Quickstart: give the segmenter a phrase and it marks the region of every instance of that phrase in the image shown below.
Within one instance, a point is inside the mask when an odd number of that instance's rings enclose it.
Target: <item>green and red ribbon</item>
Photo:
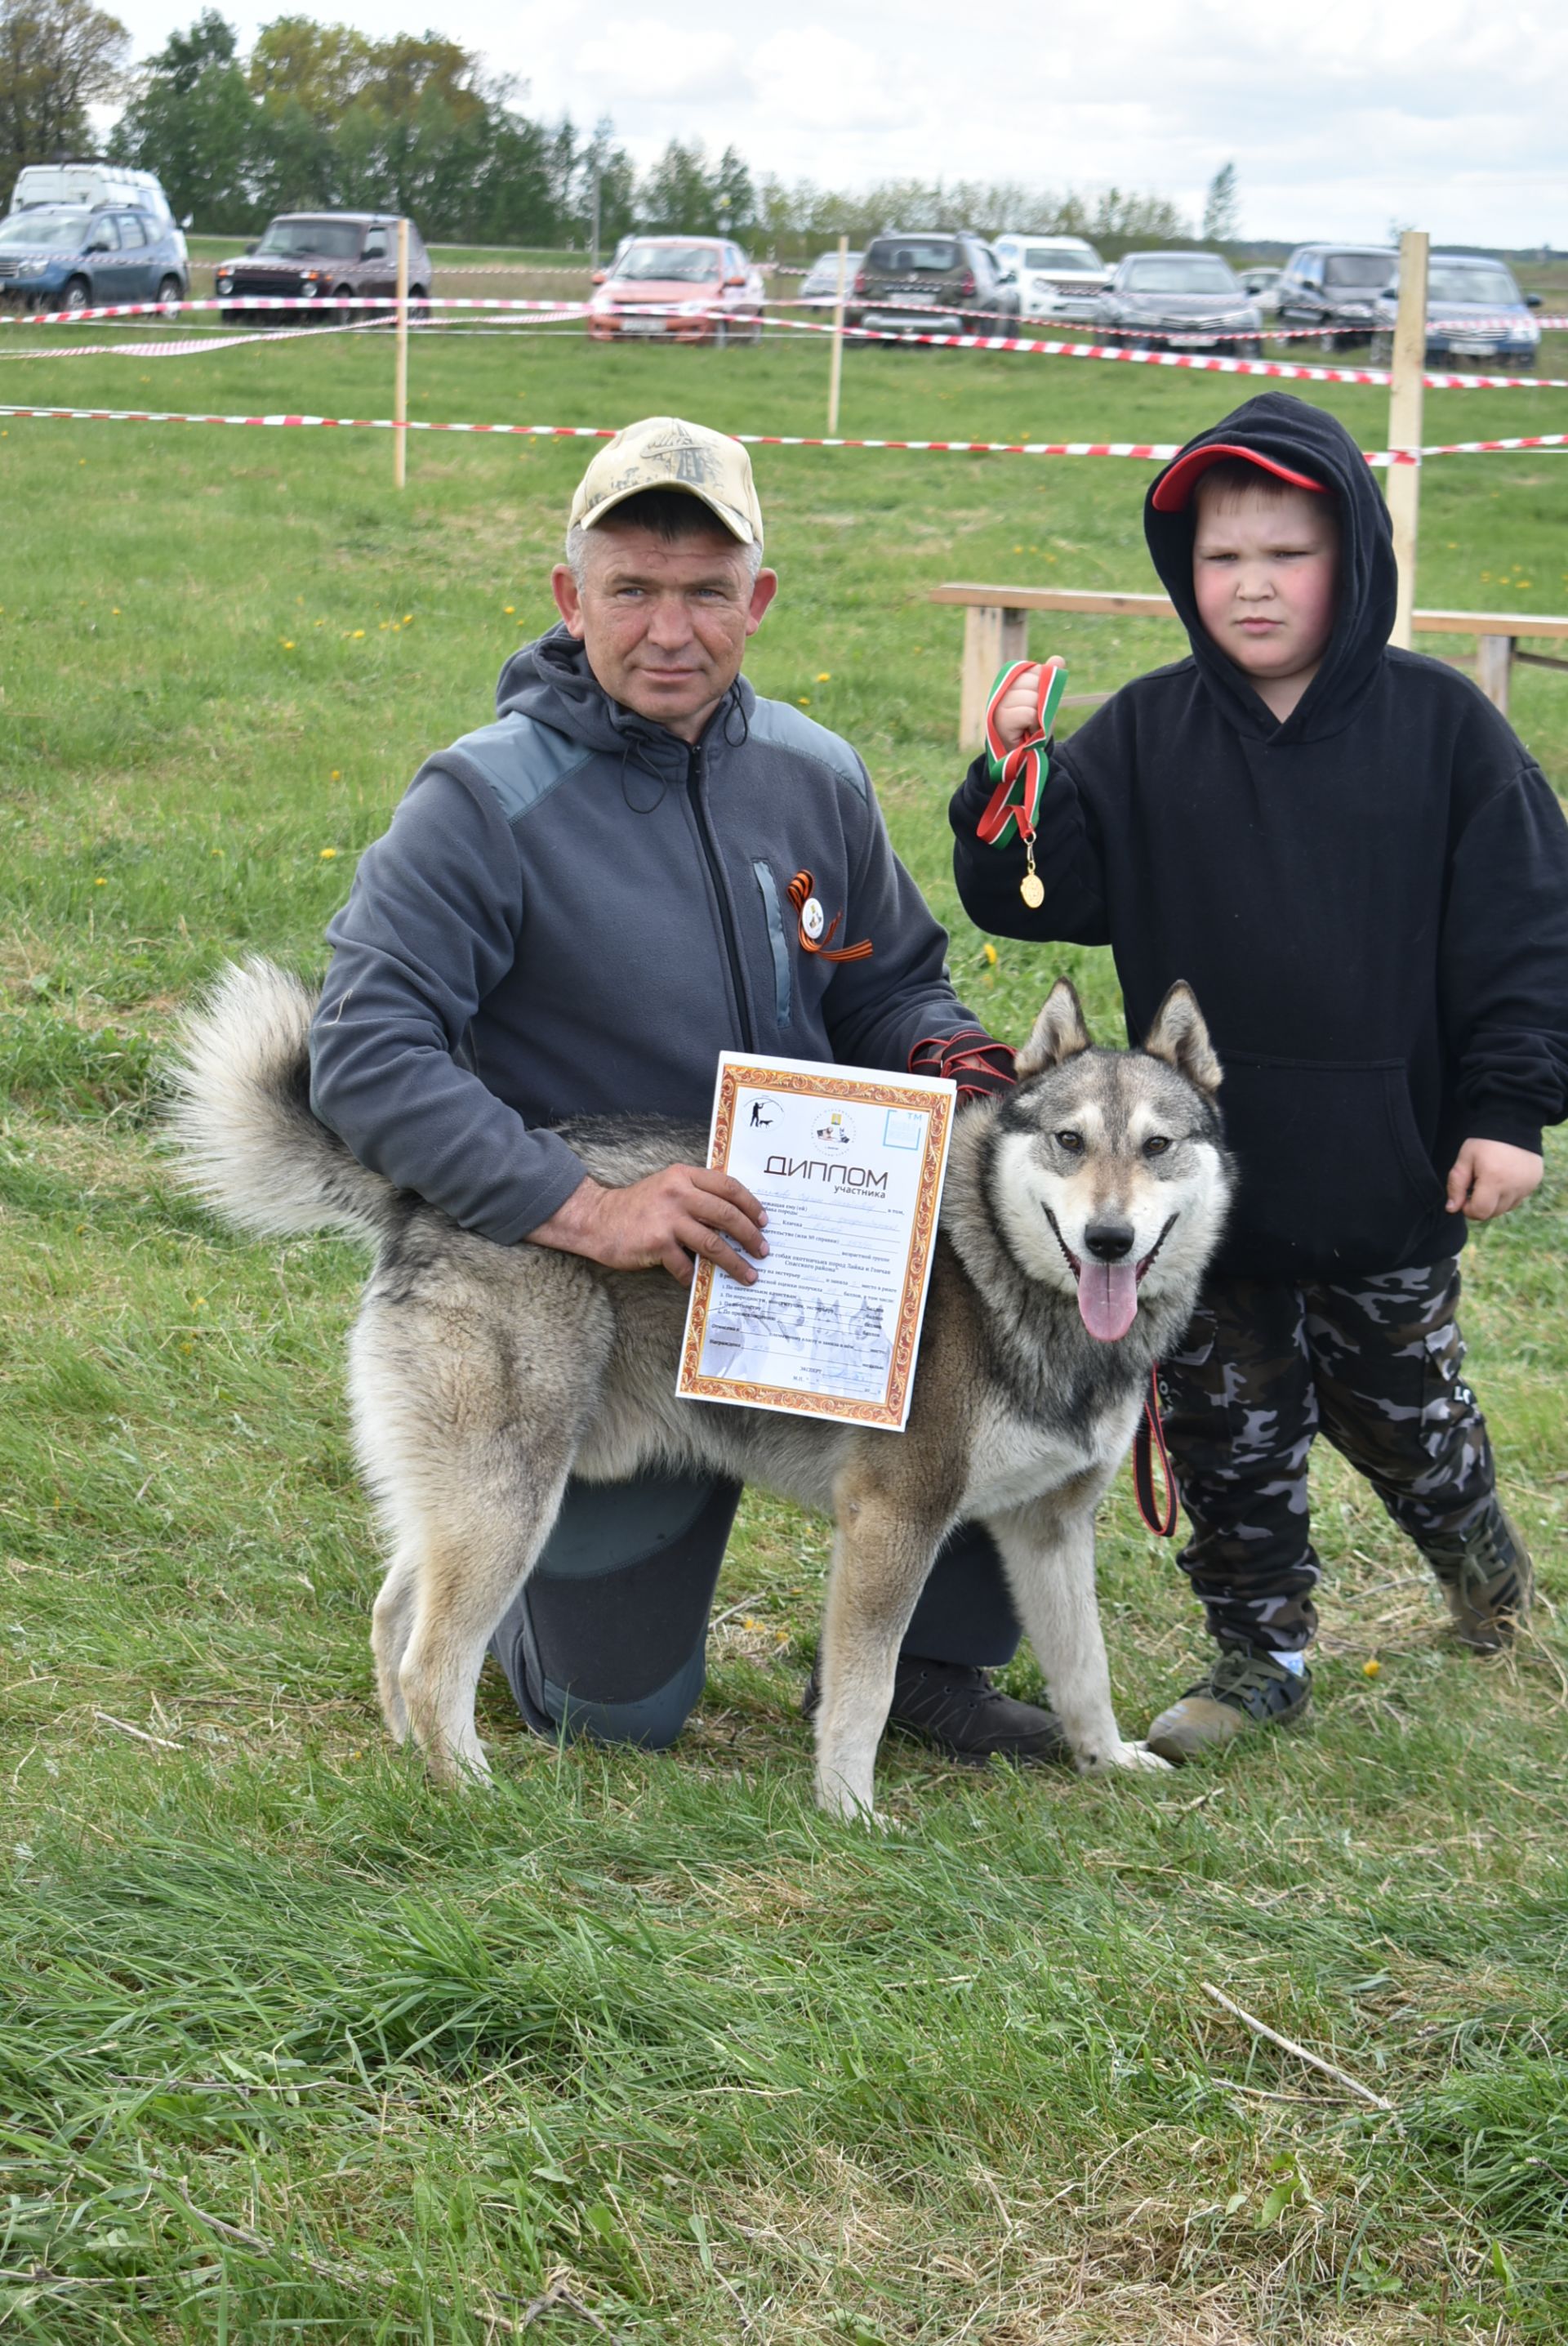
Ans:
[[[998,732],[997,713],[1002,700],[1032,662],[1011,662],[998,673],[987,701],[984,726],[988,768],[995,788],[977,828],[979,839],[996,847],[1007,846],[1015,836],[1027,845],[1033,842],[1037,826],[1039,803],[1048,771],[1048,746],[1067,677],[1065,664],[1054,656],[1039,667],[1034,729],[1011,750],[1005,750]]]

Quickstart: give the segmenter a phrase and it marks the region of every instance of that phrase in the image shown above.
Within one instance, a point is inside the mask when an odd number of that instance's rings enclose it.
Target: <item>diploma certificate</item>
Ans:
[[[754,1285],[744,1286],[700,1260],[694,1277],[677,1389],[680,1396],[901,1430],[907,1422],[956,1093],[954,1083],[835,1065],[725,1053],[720,1058],[708,1163],[739,1178],[766,1209],[769,1249]]]

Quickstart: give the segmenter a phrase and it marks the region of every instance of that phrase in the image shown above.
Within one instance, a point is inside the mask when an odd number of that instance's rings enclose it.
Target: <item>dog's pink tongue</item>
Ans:
[[[1085,1260],[1079,1271],[1078,1298],[1081,1318],[1091,1335],[1102,1341],[1116,1341],[1129,1331],[1138,1310],[1136,1266],[1131,1260],[1115,1265]]]

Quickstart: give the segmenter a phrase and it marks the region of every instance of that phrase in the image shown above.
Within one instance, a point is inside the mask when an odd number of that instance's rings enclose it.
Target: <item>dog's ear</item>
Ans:
[[[1039,1015],[1029,1038],[1015,1057],[1015,1074],[1021,1083],[1091,1047],[1079,997],[1069,979],[1059,977]]]
[[[1222,1080],[1222,1070],[1194,993],[1186,982],[1178,980],[1170,987],[1158,1008],[1143,1046],[1147,1054],[1164,1060],[1211,1098],[1217,1092]]]

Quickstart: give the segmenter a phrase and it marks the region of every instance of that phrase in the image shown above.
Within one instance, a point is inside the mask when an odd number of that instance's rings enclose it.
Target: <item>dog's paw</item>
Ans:
[[[1123,1740],[1107,1745],[1103,1751],[1078,1756],[1076,1762],[1079,1773],[1090,1777],[1102,1777],[1120,1772],[1174,1772],[1171,1764],[1144,1743]]]
[[[905,1829],[901,1823],[875,1808],[869,1788],[863,1799],[839,1778],[819,1783],[817,1790],[818,1807],[826,1814],[843,1823],[860,1825],[871,1831],[889,1834],[901,1832]]]

